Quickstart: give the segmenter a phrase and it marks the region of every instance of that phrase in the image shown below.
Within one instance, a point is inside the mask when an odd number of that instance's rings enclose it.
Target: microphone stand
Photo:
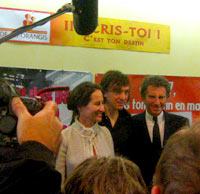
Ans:
[[[8,40],[9,40],[14,37],[33,28],[37,26],[40,26],[57,17],[67,12],[74,12],[75,8],[71,3],[67,3],[69,4],[66,4],[61,8],[54,14],[50,16],[36,22],[30,25],[24,26],[17,29],[11,32],[11,33],[4,37],[0,39],[0,44],[2,44],[2,43],[7,41]]]

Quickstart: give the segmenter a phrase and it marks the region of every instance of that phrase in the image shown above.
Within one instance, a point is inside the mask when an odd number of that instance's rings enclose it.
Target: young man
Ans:
[[[111,70],[111,71],[106,72],[102,78],[100,83],[104,91],[105,113],[104,113],[102,118],[102,122],[100,122],[100,125],[106,126],[110,131],[112,135],[114,146],[115,154],[124,156],[129,159],[130,153],[129,142],[130,144],[129,138],[131,130],[132,125],[131,122],[131,115],[124,108],[124,106],[128,103],[130,96],[130,84],[128,76],[118,71]]]
[[[161,76],[149,76],[144,79],[140,89],[140,93],[144,102],[146,106],[146,111],[142,113],[132,116],[133,121],[134,133],[132,137],[133,143],[132,147],[135,148],[131,158],[140,168],[145,181],[148,187],[151,187],[151,183],[155,168],[156,165],[162,151],[163,147],[170,136],[182,127],[189,124],[188,119],[181,116],[176,115],[165,112],[165,106],[168,99],[170,95],[170,85],[169,81],[165,78]]]

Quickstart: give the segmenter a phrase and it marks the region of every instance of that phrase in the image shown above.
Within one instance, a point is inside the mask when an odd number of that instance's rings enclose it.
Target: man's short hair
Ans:
[[[155,75],[150,75],[152,76],[148,76],[145,78],[144,79],[140,88],[140,93],[143,99],[145,99],[146,94],[148,87],[149,86],[160,87],[164,87],[166,89],[166,93],[167,97],[167,99],[170,95],[171,90],[169,81],[164,77],[163,76]]]
[[[103,75],[103,76],[101,80],[100,86],[101,85],[105,93],[106,92],[107,92],[115,86],[121,87],[124,86],[130,86],[130,84],[128,76],[119,71],[115,70],[111,70],[107,72]]]
[[[107,72],[103,75],[103,76],[101,80],[100,85],[102,86],[104,93],[111,91],[114,89],[121,89],[121,87],[128,86],[129,86],[129,90],[128,101],[130,100],[131,94],[131,85],[129,79],[127,75],[122,73],[122,72],[115,70],[111,70]]]

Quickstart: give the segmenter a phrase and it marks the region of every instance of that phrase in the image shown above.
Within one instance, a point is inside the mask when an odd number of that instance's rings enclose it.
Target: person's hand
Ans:
[[[20,98],[16,97],[11,100],[12,101],[11,105],[14,112],[18,118],[17,127],[17,136],[19,144],[22,144],[23,142],[32,141],[36,141],[44,145],[49,149],[56,155],[61,141],[61,136],[62,124],[56,116],[57,109],[57,105],[56,103],[52,101],[46,102],[44,108],[36,114],[34,116],[29,113],[26,107],[20,99]]]

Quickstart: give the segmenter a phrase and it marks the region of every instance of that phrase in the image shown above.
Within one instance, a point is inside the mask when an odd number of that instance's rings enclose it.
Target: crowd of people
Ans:
[[[105,73],[102,78],[100,84],[89,82],[84,82],[75,87],[69,94],[67,98],[67,108],[73,111],[73,118],[70,126],[64,129],[56,114],[58,105],[54,102],[47,102],[42,110],[35,115],[31,115],[20,99],[16,97],[12,99],[11,106],[18,119],[16,132],[18,141],[18,145],[14,147],[8,146],[0,146],[0,193],[26,193],[57,194],[61,193],[70,194],[159,194],[195,194],[200,193],[200,121],[195,122],[192,126],[189,126],[189,120],[185,117],[166,112],[164,108],[171,93],[169,80],[162,76],[147,76],[143,81],[140,89],[140,93],[146,108],[144,112],[133,116],[124,108],[130,98],[131,85],[128,76],[119,71],[112,70]]]

